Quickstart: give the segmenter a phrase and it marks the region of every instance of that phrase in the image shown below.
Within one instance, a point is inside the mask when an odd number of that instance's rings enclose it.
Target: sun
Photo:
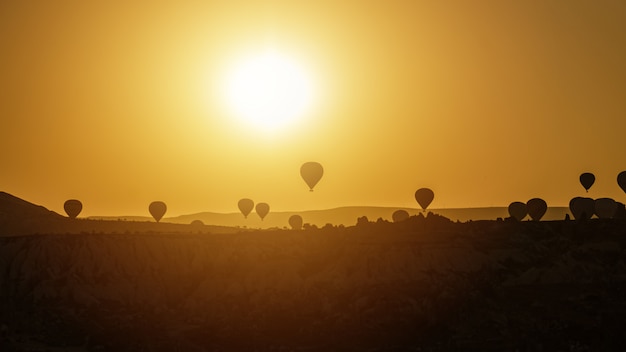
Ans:
[[[273,131],[284,128],[294,123],[308,113],[313,101],[313,82],[308,72],[295,60],[284,53],[274,50],[267,50],[246,57],[234,62],[224,77],[222,89],[226,105],[233,114],[244,123],[254,128],[269,131]]]

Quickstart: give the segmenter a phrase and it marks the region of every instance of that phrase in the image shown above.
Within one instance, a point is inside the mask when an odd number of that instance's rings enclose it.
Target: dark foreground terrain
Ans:
[[[424,218],[412,217],[407,223],[359,223],[356,227],[300,230],[253,231],[239,234],[100,234],[19,236],[0,238],[0,351],[439,351],[462,350],[503,351],[626,351],[625,323],[626,318],[626,224],[622,221],[586,221],[524,222],[494,221],[453,223],[435,215]]]

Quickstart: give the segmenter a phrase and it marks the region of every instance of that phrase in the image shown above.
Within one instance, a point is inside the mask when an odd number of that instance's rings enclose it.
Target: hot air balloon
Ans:
[[[592,198],[580,197],[575,197],[570,200],[569,204],[569,208],[572,214],[576,220],[583,220],[590,219],[593,215],[595,211],[595,202]]]
[[[315,186],[320,180],[323,175],[323,169],[322,165],[316,162],[306,162],[301,166],[300,171],[301,176],[306,183],[309,187],[311,192]]]
[[[434,198],[434,193],[431,189],[427,188],[419,188],[415,193],[415,198],[418,203],[422,208],[423,211],[427,210],[426,209],[431,203]]]
[[[547,210],[547,203],[543,199],[537,198],[533,198],[526,203],[527,207],[528,214],[533,220],[538,221],[543,217]]]
[[[626,192],[626,171],[623,171],[619,173],[617,177],[617,182],[621,189],[625,192]]]
[[[508,210],[510,216],[518,221],[520,221],[524,219],[528,213],[527,206],[526,204],[522,202],[516,201],[517,202],[513,202],[509,205]]]
[[[204,225],[203,221],[196,219],[194,220],[190,223],[191,226],[198,227],[203,227]]]
[[[600,198],[595,200],[595,214],[601,219],[609,219],[613,218],[616,213],[618,206],[617,202],[610,198]]]
[[[594,183],[595,181],[595,176],[591,173],[585,172],[580,175],[579,179],[581,184],[585,189],[587,192]]]
[[[288,221],[290,226],[295,230],[298,230],[302,228],[303,220],[301,216],[299,215],[291,215]]]
[[[616,219],[626,219],[626,206],[624,203],[618,202],[617,203],[617,208],[614,217]]]
[[[261,218],[262,221],[269,212],[270,208],[268,204],[266,203],[258,203],[255,208],[256,212]]]
[[[245,198],[241,199],[240,199],[238,203],[238,207],[240,211],[244,216],[247,220],[247,217],[250,213],[254,207],[254,203],[251,199]]]
[[[82,204],[79,200],[73,199],[69,199],[71,200],[67,200],[64,204],[64,209],[68,216],[68,217],[73,219],[77,217],[81,211],[82,209]]]
[[[149,211],[157,223],[158,222],[159,222],[165,213],[166,213],[167,207],[165,203],[161,201],[155,201],[149,204]]]
[[[392,214],[392,218],[394,222],[401,222],[406,220],[409,219],[409,213],[405,210],[399,209],[401,210],[397,210]]]

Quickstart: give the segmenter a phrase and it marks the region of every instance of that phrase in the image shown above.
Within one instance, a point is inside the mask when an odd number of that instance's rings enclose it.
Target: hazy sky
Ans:
[[[237,200],[244,197],[271,204],[272,210],[318,209],[349,205],[417,206],[413,194],[418,187],[431,187],[436,195],[431,207],[502,206],[540,196],[551,205],[566,205],[572,197],[586,194],[577,177],[586,170],[596,174],[596,183],[587,195],[626,201],[626,196],[616,184],[616,174],[626,169],[626,2],[621,0],[453,1],[170,1],[5,1],[0,2],[0,189],[61,213],[64,200],[75,197],[84,203],[83,215],[146,215],[149,202],[162,199],[169,205],[168,216],[204,211],[237,212]],[[232,117],[220,101],[218,78],[232,61],[270,46],[294,58],[312,75],[319,93],[312,109],[291,127],[270,135]],[[299,166],[308,160],[323,163],[326,174],[312,193],[299,176]]]

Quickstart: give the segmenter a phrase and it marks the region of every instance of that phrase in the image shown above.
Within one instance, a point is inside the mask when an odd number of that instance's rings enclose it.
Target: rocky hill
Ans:
[[[299,231],[254,231],[236,234],[127,234],[43,235],[0,238],[0,351],[319,351],[445,351],[626,350],[626,340],[622,332],[626,306],[626,224],[622,221],[575,221],[533,222],[485,221],[457,224],[437,215],[414,217],[404,223],[360,222],[358,226],[343,228],[329,227]]]

